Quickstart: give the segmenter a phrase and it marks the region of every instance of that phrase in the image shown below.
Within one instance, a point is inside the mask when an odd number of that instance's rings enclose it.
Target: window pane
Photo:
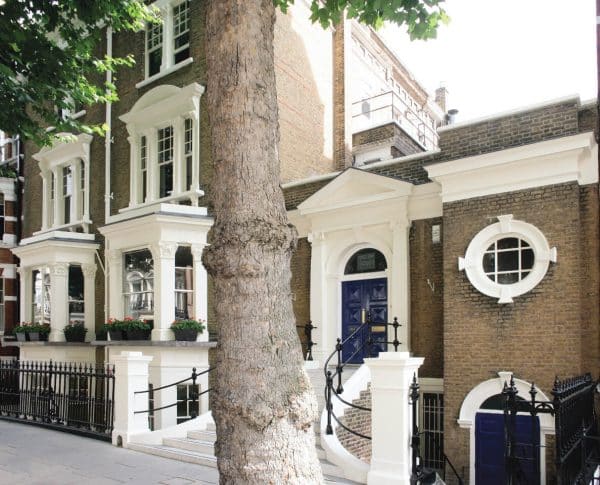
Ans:
[[[387,264],[384,255],[380,252],[374,249],[363,249],[354,254],[347,263],[345,269],[345,274],[365,273],[367,272],[382,271],[387,268]]]
[[[498,253],[498,271],[515,271],[519,269],[519,250],[515,251],[507,251]]]
[[[485,253],[483,257],[483,266],[484,272],[489,273],[494,272],[495,270],[495,254],[493,253]]]
[[[521,269],[529,269],[533,268],[534,260],[534,253],[532,249],[523,249],[521,255]]]
[[[162,63],[162,49],[157,50],[153,51],[148,54],[148,75],[151,76],[160,72],[160,68]]]
[[[193,260],[190,247],[181,246],[176,250],[175,263],[175,319],[183,319],[194,318],[195,314],[193,304]]]
[[[177,416],[180,417],[184,417],[188,416],[187,410],[186,401],[179,401],[177,404]]]
[[[517,248],[519,243],[519,239],[517,238],[504,238],[497,241],[497,245],[499,250],[504,249]]]
[[[124,263],[123,285],[125,312],[127,316],[138,317],[145,315],[152,314],[153,310],[153,260],[150,250],[143,250],[126,253],[124,257]]]
[[[185,400],[187,397],[187,385],[183,384],[179,384],[178,386],[177,384],[177,400]]]
[[[171,164],[166,165],[162,165],[160,168],[160,188],[159,197],[166,197],[172,194],[173,188],[173,168]]]
[[[504,274],[498,274],[497,279],[498,277],[498,283],[501,284],[512,284],[518,282],[519,278],[519,277],[518,273],[506,273]]]
[[[84,279],[81,266],[73,265],[69,265],[69,279],[68,283],[69,293],[68,297],[69,299],[69,323],[84,323]]]

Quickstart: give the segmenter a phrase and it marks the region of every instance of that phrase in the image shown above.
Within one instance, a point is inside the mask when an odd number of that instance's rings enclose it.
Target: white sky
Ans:
[[[436,40],[410,42],[408,36],[395,27],[385,27],[380,33],[415,77],[432,93],[442,82],[449,92],[449,108],[459,109],[458,122],[578,93],[583,102],[597,96],[596,61],[596,16],[594,0],[446,0],[445,7],[451,18],[449,25],[441,27]]]

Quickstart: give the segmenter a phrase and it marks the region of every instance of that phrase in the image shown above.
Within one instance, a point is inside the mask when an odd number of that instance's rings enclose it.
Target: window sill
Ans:
[[[34,236],[41,235],[50,232],[67,230],[78,227],[82,227],[87,234],[88,228],[92,221],[88,219],[83,219],[81,220],[75,221],[71,223],[65,224],[58,226],[53,226],[33,233]],[[75,230],[71,232],[76,232]]]
[[[151,76],[137,83],[135,86],[138,90],[152,83],[157,80],[162,78],[190,64],[193,62],[193,58],[191,57],[186,59]]]
[[[190,199],[198,197],[202,197],[204,194],[203,190],[198,189],[196,190],[192,190],[157,199],[143,203],[128,206],[119,210],[120,213],[124,213],[130,211],[142,208],[144,207],[157,205],[163,203],[178,202],[178,201]]]

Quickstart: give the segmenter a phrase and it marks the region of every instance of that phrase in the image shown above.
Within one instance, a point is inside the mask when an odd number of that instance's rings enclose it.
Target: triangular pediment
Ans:
[[[301,214],[306,214],[325,211],[354,206],[397,198],[407,197],[411,194],[413,185],[403,181],[353,168],[349,168],[340,174],[324,187],[315,193],[299,205],[298,209]]]

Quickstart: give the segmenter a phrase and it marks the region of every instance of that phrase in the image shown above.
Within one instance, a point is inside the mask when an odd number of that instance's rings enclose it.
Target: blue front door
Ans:
[[[475,471],[476,475],[476,485],[505,485],[506,481],[504,454],[504,415],[499,413],[485,413],[481,412],[476,414],[476,445]],[[518,484],[539,485],[540,481],[539,468],[539,418],[525,415],[516,415],[516,455],[519,459],[520,470]],[[538,453],[535,461],[533,452]],[[534,428],[532,429],[532,418]]]
[[[381,278],[365,280],[342,282],[342,340],[346,340],[351,335],[360,327],[363,321],[363,313],[370,315],[371,324],[359,331],[343,346],[342,357],[345,362],[352,363],[362,363],[365,357],[376,357],[380,351],[387,351],[387,324],[388,320],[387,303],[387,278]],[[369,335],[373,344],[368,345]]]

